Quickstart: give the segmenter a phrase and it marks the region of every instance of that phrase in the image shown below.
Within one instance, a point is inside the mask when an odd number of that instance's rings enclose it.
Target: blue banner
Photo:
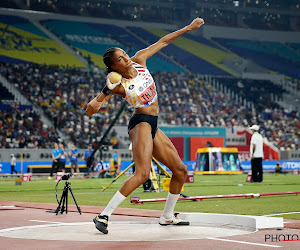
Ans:
[[[263,169],[266,170],[275,170],[276,163],[279,162],[282,167],[282,171],[300,170],[300,161],[263,161]],[[47,165],[52,166],[52,162],[48,161],[46,162],[24,162],[23,165],[23,173],[26,173],[29,165]],[[10,162],[2,162],[4,163],[0,163],[0,173],[10,173],[11,169],[10,166]],[[187,167],[188,171],[194,171],[195,166],[196,162],[194,161],[183,161],[183,162]],[[251,170],[251,162],[249,161],[242,161],[241,165],[243,169],[247,171]],[[130,161],[122,161],[121,164],[120,170],[122,171],[126,169],[132,162]],[[20,173],[21,167],[21,163],[17,161],[15,169],[18,173]],[[102,170],[102,167],[100,163],[97,163],[96,167],[95,167],[94,171],[97,171]],[[103,169],[106,169],[110,166],[108,161],[106,161],[102,163],[103,167]],[[81,165],[85,165],[85,161],[79,161],[78,164]],[[164,168],[165,169],[170,172],[170,170],[166,168],[163,164],[161,164]],[[157,168],[156,164],[152,164],[154,165],[154,169],[157,170]],[[67,162],[66,165],[69,165],[69,162]],[[133,170],[129,170],[130,173]],[[70,168],[67,168],[67,172],[68,170]]]
[[[46,162],[24,162],[22,172],[25,173],[28,171],[28,166],[35,165],[49,165],[50,169],[52,165],[52,161],[48,161]],[[11,169],[11,167],[10,162],[2,162],[4,163],[0,163],[0,173],[10,173]],[[95,172],[99,171],[103,169],[107,169],[110,167],[110,163],[108,161],[104,161],[101,165],[100,162],[97,163],[95,168],[94,169]],[[195,166],[195,161],[183,161],[186,166],[187,166],[188,170],[189,171],[193,171]],[[121,164],[120,170],[122,171],[126,169],[132,162],[130,161],[122,161]],[[19,174],[21,170],[21,163],[17,161],[15,168],[15,169]],[[84,165],[87,164],[83,161],[80,161],[79,160],[78,165]],[[163,164],[161,164],[167,171],[171,171],[170,170],[166,168]],[[154,165],[154,169],[157,170],[157,168],[156,164],[152,164]],[[66,166],[70,165],[70,163],[66,161]],[[128,172],[132,172],[131,168]],[[69,168],[67,168],[67,173],[69,170]],[[50,170],[49,168],[49,172],[50,174]]]
[[[282,167],[282,170],[285,171],[289,171],[295,169],[299,170],[300,168],[300,161],[284,161],[285,160],[281,161],[263,161],[262,166],[263,164],[263,170],[274,170],[275,172],[275,167],[277,163],[278,162],[279,162]],[[242,165],[243,170],[251,170],[251,162],[249,161],[242,161],[241,167]]]

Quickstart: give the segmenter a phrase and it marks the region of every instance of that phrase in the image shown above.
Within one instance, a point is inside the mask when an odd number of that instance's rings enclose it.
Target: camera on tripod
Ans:
[[[58,204],[58,206],[55,212],[56,214],[56,215],[60,212],[62,215],[64,211],[65,212],[68,213],[68,192],[70,192],[73,198],[75,204],[79,213],[81,214],[81,210],[79,206],[78,205],[71,188],[71,183],[68,181],[69,179],[72,175],[71,173],[66,173],[68,174],[64,174],[57,183],[55,189],[56,197]],[[58,199],[57,193],[57,189],[58,183],[62,180],[66,180],[62,195],[60,201]]]
[[[68,174],[64,174],[61,178],[61,180],[68,180],[71,176],[72,178],[72,174],[70,173],[66,173]]]

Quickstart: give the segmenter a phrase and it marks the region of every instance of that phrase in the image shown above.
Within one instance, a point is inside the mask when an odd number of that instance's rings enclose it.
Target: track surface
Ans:
[[[46,210],[56,210],[57,204],[39,204],[19,202],[10,202],[0,201],[0,239],[1,249],[81,249],[85,248],[94,249],[113,249],[117,248],[124,249],[207,249],[271,249],[275,248],[294,249],[300,249],[300,241],[283,241],[285,236],[286,240],[294,235],[292,239],[300,238],[300,222],[296,221],[285,221],[285,228],[281,230],[262,230],[255,232],[249,232],[240,230],[224,228],[195,226],[181,227],[176,227],[172,226],[162,227],[157,224],[158,217],[160,216],[160,211],[133,209],[124,209],[118,208],[110,218],[109,231],[109,235],[104,235],[97,231],[92,222],[93,217],[104,208],[98,207],[91,207],[85,206],[81,207],[83,212],[80,216],[75,206],[69,206],[69,214],[58,214],[46,212]],[[279,237],[280,242],[275,242],[276,236]],[[15,207],[8,207],[5,205],[15,205]]]

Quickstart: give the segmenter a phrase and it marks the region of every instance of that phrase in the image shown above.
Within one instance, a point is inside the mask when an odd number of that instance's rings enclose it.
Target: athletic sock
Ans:
[[[119,191],[117,191],[106,207],[101,214],[101,215],[105,215],[110,216],[113,212],[116,207],[126,199],[126,197],[122,195]]]
[[[168,191],[168,195],[167,199],[163,213],[163,216],[166,218],[171,218],[173,216],[174,212],[174,208],[178,199],[180,195],[181,194],[173,194],[169,192]]]

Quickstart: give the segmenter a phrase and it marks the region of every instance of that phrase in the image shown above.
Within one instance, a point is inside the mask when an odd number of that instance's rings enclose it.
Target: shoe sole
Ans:
[[[168,224],[163,224],[159,223],[159,225],[164,226],[172,225],[177,226],[187,226],[191,224],[188,222],[180,222],[176,224],[170,224],[172,223]]]
[[[108,234],[108,230],[103,226],[99,223],[98,222],[94,217],[93,222],[95,223],[95,227],[101,232],[104,234]]]

